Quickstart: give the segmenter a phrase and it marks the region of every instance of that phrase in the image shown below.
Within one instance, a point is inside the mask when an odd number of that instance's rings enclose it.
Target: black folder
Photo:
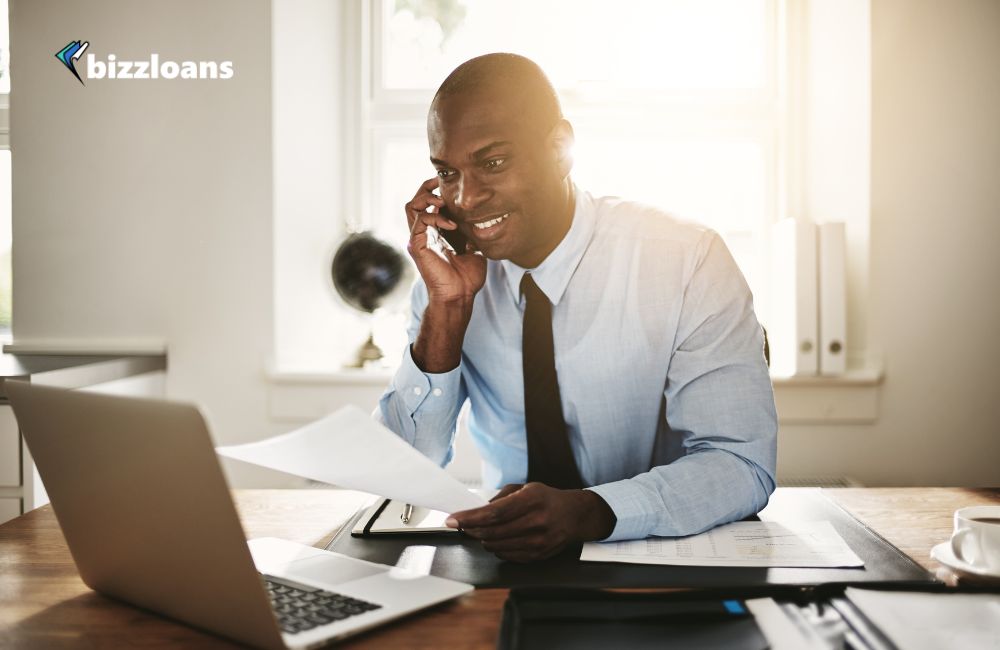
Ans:
[[[864,611],[844,598],[845,584],[825,584],[813,587],[782,585],[679,591],[653,591],[631,592],[562,588],[516,588],[511,591],[505,603],[497,646],[498,650],[538,650],[627,648],[634,650],[649,648],[679,648],[763,650],[769,645],[745,601],[757,598],[771,598],[780,606],[823,610],[829,606],[843,614],[838,617],[847,624],[861,647],[896,649],[892,642]],[[870,582],[857,586],[882,591],[939,594],[998,594],[1000,587],[971,585],[955,588],[940,584],[889,583],[879,584]],[[814,628],[819,637],[825,637],[823,629],[801,616],[797,624]]]
[[[774,494],[768,507],[760,513],[760,520],[794,522],[828,520],[865,564],[863,568],[763,568],[672,566],[587,562],[579,561],[580,546],[571,549],[552,559],[526,564],[503,561],[483,549],[478,541],[461,534],[425,534],[376,537],[352,537],[350,532],[364,512],[359,512],[334,538],[327,548],[352,557],[395,566],[404,552],[410,546],[434,546],[435,552],[430,574],[472,584],[481,588],[539,587],[552,586],[633,588],[676,587],[737,587],[780,584],[799,585],[816,585],[829,582],[848,583],[903,581],[914,583],[936,583],[931,574],[822,494],[820,489],[782,489]]]

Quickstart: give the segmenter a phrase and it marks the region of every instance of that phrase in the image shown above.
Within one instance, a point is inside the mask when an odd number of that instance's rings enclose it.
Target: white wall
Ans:
[[[346,198],[359,190],[345,183],[343,122],[351,114],[350,105],[357,97],[347,90],[349,78],[344,65],[347,47],[341,32],[347,3],[325,0],[273,0],[273,87],[274,175],[275,344],[274,365],[284,371],[339,367],[362,342],[366,331],[362,320],[336,298],[329,275],[334,249],[344,235],[344,225],[361,217],[344,213],[357,203]]]
[[[218,438],[229,441],[257,438],[270,431],[264,370],[273,338],[270,9],[268,0],[186,0],[163,2],[47,0],[12,1],[12,105],[14,281],[14,335],[17,340],[83,340],[150,339],[167,341],[169,357],[167,394],[204,403]],[[226,81],[138,80],[128,81],[90,80],[83,88],[52,55],[75,38],[90,41],[90,51],[102,58],[113,52],[121,59],[148,59],[151,51],[171,60],[233,60],[236,76]]]
[[[934,0],[872,0],[872,124],[869,342],[883,349],[886,378],[881,390],[878,422],[870,426],[783,427],[780,435],[779,474],[852,475],[871,485],[1000,485],[1000,308],[1000,259],[995,250],[1000,234],[1000,5],[993,0],[967,0],[945,3]]]

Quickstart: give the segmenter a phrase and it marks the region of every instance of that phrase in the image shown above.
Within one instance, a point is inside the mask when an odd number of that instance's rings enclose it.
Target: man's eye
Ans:
[[[437,175],[442,179],[446,179],[450,178],[453,174],[452,170],[442,169],[437,170]]]
[[[485,162],[484,165],[488,170],[494,171],[498,170],[503,167],[506,162],[506,158],[494,158],[496,159],[491,159]]]

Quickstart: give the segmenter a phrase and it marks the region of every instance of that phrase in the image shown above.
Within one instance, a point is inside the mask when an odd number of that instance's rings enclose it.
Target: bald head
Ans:
[[[483,95],[502,98],[516,105],[517,113],[524,126],[533,131],[545,134],[563,116],[557,93],[541,68],[527,57],[508,53],[492,53],[473,58],[457,67],[444,81],[439,88],[431,105],[431,113],[438,111],[447,100],[455,96]]]
[[[509,259],[526,268],[534,268],[551,252],[568,230],[574,210],[573,188],[569,176],[572,166],[572,126],[563,118],[555,90],[538,66],[526,58],[511,54],[490,54],[467,61],[450,74],[438,90],[428,115],[428,141],[431,163],[435,166],[443,213],[490,259]]]

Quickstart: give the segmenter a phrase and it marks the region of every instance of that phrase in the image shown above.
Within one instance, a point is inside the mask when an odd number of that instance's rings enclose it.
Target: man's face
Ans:
[[[526,268],[535,267],[558,243],[565,232],[565,173],[561,172],[556,149],[549,136],[553,125],[531,125],[532,116],[523,110],[517,94],[488,90],[454,95],[435,103],[428,118],[428,136],[431,160],[438,172],[441,195],[446,204],[447,214],[489,259],[509,259]]]

